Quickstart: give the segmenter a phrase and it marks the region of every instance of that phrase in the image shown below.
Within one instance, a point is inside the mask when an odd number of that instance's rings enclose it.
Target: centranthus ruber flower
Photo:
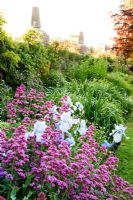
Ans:
[[[10,122],[12,123],[12,120],[16,120],[17,124],[11,124],[11,128],[0,131],[0,195],[7,200],[14,188],[17,198],[20,199],[28,198],[40,200],[50,199],[57,198],[55,199],[81,200],[85,199],[94,200],[133,199],[133,186],[128,183],[121,178],[115,175],[118,163],[118,158],[113,155],[108,153],[105,147],[98,144],[94,138],[94,131],[95,127],[92,125],[87,127],[86,119],[83,118],[83,106],[78,102],[74,105],[70,97],[64,96],[58,106],[52,101],[45,101],[43,92],[38,94],[33,88],[27,93],[24,85],[21,85],[17,90],[15,94],[14,99],[10,101],[8,105]]]

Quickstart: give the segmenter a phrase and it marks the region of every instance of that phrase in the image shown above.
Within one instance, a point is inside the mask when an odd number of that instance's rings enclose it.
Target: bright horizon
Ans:
[[[113,25],[111,22],[111,18],[109,14],[111,12],[115,12],[119,9],[120,1],[122,0],[61,0],[26,0],[28,1],[22,0],[0,0],[0,12],[2,12],[7,23],[5,26],[5,30],[9,32],[13,37],[19,37],[27,31],[31,26],[31,18],[32,6],[38,6],[40,10],[41,25],[41,29],[50,35],[50,39],[55,38],[69,39],[70,35],[78,34],[81,30],[84,34],[85,40],[85,44],[89,46],[97,46],[103,44],[111,44],[113,36],[114,36]]]

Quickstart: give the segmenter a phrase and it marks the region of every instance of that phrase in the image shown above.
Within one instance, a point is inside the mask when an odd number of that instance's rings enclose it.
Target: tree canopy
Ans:
[[[114,30],[115,30],[117,34],[115,38],[114,36],[114,43],[113,47],[116,51],[118,55],[122,55],[126,58],[128,58],[133,57],[133,7],[129,7],[121,6],[119,12],[115,14],[112,15],[112,17],[114,21]]]

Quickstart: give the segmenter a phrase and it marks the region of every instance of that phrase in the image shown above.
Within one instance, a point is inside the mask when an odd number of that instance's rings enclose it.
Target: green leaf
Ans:
[[[16,200],[16,197],[18,189],[17,188],[13,188],[11,192],[10,198],[12,199],[10,200]]]
[[[23,198],[23,200],[29,200],[29,199],[33,193],[32,191],[29,191],[28,195]]]
[[[31,181],[31,180],[33,177],[33,175],[29,174],[28,176],[27,174],[27,179],[26,180],[24,185],[23,183],[23,188],[25,189],[30,185]]]

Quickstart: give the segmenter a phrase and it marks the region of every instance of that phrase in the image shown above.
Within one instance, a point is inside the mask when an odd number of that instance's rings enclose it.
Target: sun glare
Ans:
[[[111,43],[111,39],[114,33],[113,30],[109,13],[115,11],[119,8],[120,0],[110,0],[112,1],[103,0],[99,1],[99,0],[57,0],[31,0],[25,1],[19,0],[0,0],[0,10],[4,15],[6,22],[5,29],[11,34],[15,37],[21,36],[25,31],[31,27],[31,16],[32,6],[38,6],[40,10],[41,25],[41,29],[47,32],[50,36],[50,38],[57,38],[57,37],[65,39],[70,37],[69,36],[80,32],[81,30],[84,34],[85,38],[85,43],[88,45],[98,45],[104,43],[108,43],[107,44]]]

